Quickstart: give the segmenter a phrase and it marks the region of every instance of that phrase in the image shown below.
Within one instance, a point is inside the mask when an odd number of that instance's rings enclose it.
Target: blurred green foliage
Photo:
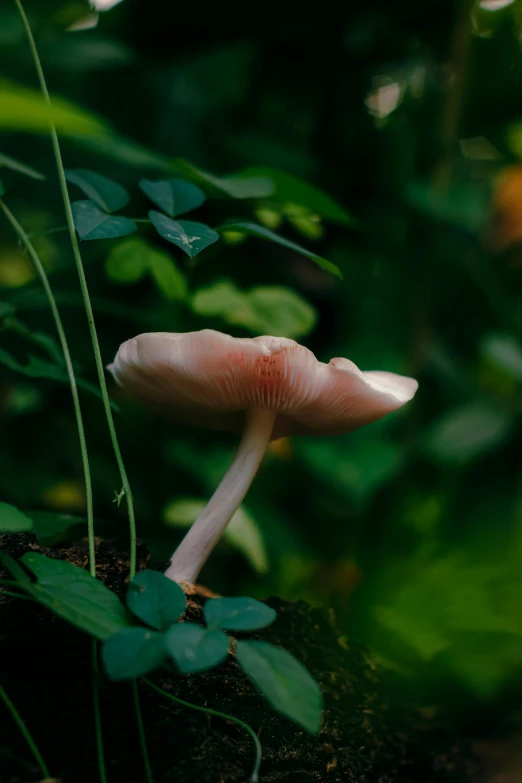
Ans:
[[[476,700],[512,700],[522,682],[522,255],[522,121],[520,115],[522,1],[493,11],[486,2],[439,0],[328,4],[318,15],[268,3],[248,28],[243,13],[208,7],[203,25],[197,7],[124,0],[86,31],[65,32],[88,11],[86,4],[55,0],[45,5],[27,2],[52,94],[73,198],[93,184],[91,171],[118,184],[130,194],[129,217],[145,216],[152,200],[175,218],[179,191],[153,188],[158,181],[190,182],[208,196],[197,204],[197,221],[219,228],[220,238],[193,259],[149,226],[138,224],[138,236],[81,243],[104,359],[109,364],[121,342],[140,332],[215,328],[246,336],[270,332],[300,339],[323,360],[346,355],[364,369],[392,370],[418,377],[421,387],[412,405],[383,421],[343,438],[274,442],[236,521],[203,572],[203,583],[223,593],[302,598],[336,607],[344,631],[359,637],[427,703],[474,705]],[[81,463],[66,377],[45,298],[30,264],[5,221],[0,222],[0,496],[25,510],[60,513],[63,524],[45,516],[53,540],[84,511]],[[0,165],[6,201],[30,234],[50,276],[80,374],[100,533],[126,535],[125,510],[113,501],[120,488],[95,386],[96,374],[71,251],[61,227],[64,220],[46,127],[48,115],[38,93],[29,52],[15,8],[5,2],[0,9]],[[114,388],[122,446],[136,501],[139,531],[157,563],[164,561],[226,469],[236,438],[171,424],[127,400]],[[121,220],[98,203],[102,221]]]

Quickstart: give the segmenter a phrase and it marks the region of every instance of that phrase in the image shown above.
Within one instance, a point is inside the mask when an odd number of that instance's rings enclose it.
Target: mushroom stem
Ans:
[[[179,546],[175,551],[165,575],[175,582],[195,582],[205,562],[243,500],[251,484],[261,462],[272,433],[276,412],[268,409],[257,408],[247,410],[245,428],[239,446],[233,461],[209,502],[197,518]]]

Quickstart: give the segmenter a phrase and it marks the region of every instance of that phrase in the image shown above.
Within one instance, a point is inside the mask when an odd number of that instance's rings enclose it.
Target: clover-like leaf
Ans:
[[[220,232],[237,232],[258,237],[273,242],[296,252],[308,258],[316,263],[322,269],[333,274],[342,280],[342,274],[338,266],[324,258],[293,242],[288,240],[265,227],[250,221],[231,221],[216,228]]]
[[[91,200],[85,200],[76,202],[71,205],[76,230],[81,240],[90,240],[115,238],[127,235],[135,231],[136,227],[135,223],[131,220],[127,218],[119,216],[110,216],[104,213]]]
[[[161,237],[174,244],[192,258],[210,245],[216,242],[219,238],[219,234],[209,227],[201,223],[189,221],[175,221],[162,214],[155,211],[150,211],[149,216],[150,220]]]
[[[204,608],[205,622],[210,629],[222,629],[234,631],[247,631],[256,630],[270,625],[276,618],[276,611],[267,605],[249,597],[226,598],[214,598],[207,601]]]
[[[185,610],[186,606],[185,594],[180,586],[158,571],[144,570],[136,575],[130,584],[127,594],[127,605],[131,612],[143,622],[158,630],[164,630],[178,620]]]
[[[128,192],[119,184],[95,172],[85,169],[67,169],[65,173],[67,181],[75,185],[81,189],[86,196],[102,209],[107,212],[112,212],[120,209],[126,206],[130,199]]]
[[[179,179],[171,179],[155,181],[144,179],[140,181],[140,188],[148,197],[153,203],[173,218],[197,208],[205,202],[206,198],[204,191],[192,183]]]
[[[120,680],[131,679],[142,676],[158,668],[164,661],[166,657],[165,635],[139,627],[134,627],[121,630],[103,643],[102,652],[102,661],[106,672],[109,678],[116,681]]]
[[[82,630],[103,641],[118,631],[131,625],[131,618],[116,594],[110,590],[99,580],[90,575],[89,572],[69,562],[49,558],[37,553],[24,554],[20,561],[36,576],[37,581],[31,585],[30,592],[33,597],[56,614]]]
[[[317,733],[320,728],[323,700],[319,686],[304,666],[287,651],[266,642],[248,641],[238,641],[236,647],[237,660],[241,667],[275,709],[311,733]]]
[[[218,665],[227,657],[229,648],[229,639],[222,631],[205,629],[193,623],[187,623],[174,624],[166,634],[166,644],[168,652],[175,662],[181,672],[185,674],[207,670]]]
[[[18,532],[33,530],[33,520],[14,506],[0,501],[0,532]]]

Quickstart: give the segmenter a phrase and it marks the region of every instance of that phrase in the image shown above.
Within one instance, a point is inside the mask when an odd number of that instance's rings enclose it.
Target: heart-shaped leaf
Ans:
[[[342,280],[342,273],[337,265],[297,244],[282,237],[261,225],[248,221],[231,221],[216,228],[220,232],[237,232],[258,237],[275,243],[292,250],[308,258],[313,261],[324,270],[330,272]]]
[[[149,199],[172,218],[195,209],[202,205],[206,199],[206,195],[200,188],[193,184],[180,179],[172,179],[155,181],[144,179],[140,181],[140,187]]]
[[[111,680],[117,680],[131,679],[142,676],[156,669],[162,664],[166,657],[165,635],[139,627],[134,627],[121,630],[106,641],[102,648],[102,659],[106,673]]]
[[[175,221],[156,211],[149,211],[149,218],[159,234],[163,238],[179,247],[184,252],[192,258],[210,245],[216,242],[219,238],[219,234],[208,226],[200,223],[189,221]]]
[[[323,701],[319,686],[302,664],[287,651],[265,642],[252,642],[237,641],[236,652],[238,662],[245,672],[277,711],[303,727],[311,733],[318,733],[320,726]]]
[[[178,620],[185,610],[186,606],[185,594],[180,586],[159,572],[146,570],[137,574],[130,584],[127,594],[127,605],[131,612],[143,622],[158,630],[164,630]]]
[[[0,532],[18,532],[33,530],[33,520],[15,507],[9,504],[0,501]]]
[[[106,212],[113,212],[126,206],[130,199],[129,195],[125,189],[117,183],[95,172],[85,169],[70,169],[65,171],[67,181],[79,187],[89,199]]]
[[[204,608],[205,622],[210,629],[222,629],[234,631],[247,631],[259,629],[270,625],[276,618],[276,611],[265,604],[248,597],[238,597],[236,598],[215,598],[207,601]]]
[[[169,653],[182,673],[185,674],[207,670],[218,665],[227,657],[229,648],[229,639],[222,631],[214,630],[207,630],[193,623],[179,623],[171,627],[166,635],[166,645]]]
[[[81,240],[90,240],[115,238],[127,235],[135,231],[136,227],[135,223],[130,219],[123,217],[109,216],[104,213],[90,200],[74,202],[71,206],[76,230]]]
[[[117,595],[110,590],[100,581],[83,569],[68,562],[49,558],[37,553],[27,553],[20,560],[36,577],[37,582],[32,584],[30,590],[32,596],[56,614],[82,630],[103,641],[122,629],[131,625],[131,619]]]

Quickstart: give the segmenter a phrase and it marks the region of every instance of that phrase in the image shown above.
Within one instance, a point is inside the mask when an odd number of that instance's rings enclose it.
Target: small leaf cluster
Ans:
[[[248,597],[228,598],[213,598],[206,601],[203,612],[205,627],[189,621],[180,621],[186,609],[186,597],[181,587],[160,573],[146,570],[138,574],[130,584],[126,599],[128,610],[145,625],[122,629],[104,643],[102,653],[105,669],[110,679],[121,680],[143,676],[169,662],[183,675],[206,671],[225,662],[233,645],[238,664],[275,709],[313,733],[319,730],[322,700],[319,688],[308,672],[290,653],[267,642],[232,640],[224,631],[254,631],[266,627],[274,621],[276,614],[272,607]]]
[[[342,278],[339,268],[331,262],[270,230],[265,226],[246,220],[230,221],[214,229],[200,222],[177,218],[203,205],[208,196],[198,185],[180,178],[157,180],[142,179],[139,184],[141,190],[161,211],[149,210],[148,219],[139,222],[150,222],[162,238],[180,249],[192,259],[223,236],[238,235],[245,236],[249,235],[273,242],[307,257],[323,269]],[[66,170],[66,178],[72,184],[80,188],[88,198],[84,200],[73,202],[72,207],[75,226],[81,240],[113,239],[126,236],[136,231],[137,227],[134,220],[112,213],[126,206],[130,199],[128,192],[120,185],[98,173],[86,169]],[[134,271],[134,281],[148,270],[144,261],[141,265],[131,264]]]
[[[322,695],[318,685],[304,666],[287,651],[266,642],[231,639],[224,631],[255,631],[270,625],[276,617],[275,611],[265,604],[248,597],[208,599],[204,607],[205,627],[189,621],[180,621],[186,610],[186,597],[181,587],[159,572],[147,570],[138,573],[129,585],[125,607],[114,593],[85,570],[69,562],[50,558],[32,551],[22,556],[20,563],[7,555],[0,553],[0,561],[11,573],[19,589],[65,620],[103,643],[102,658],[107,675],[111,680],[119,681],[143,676],[170,662],[181,675],[192,674],[214,668],[226,660],[232,647],[239,665],[272,706],[283,715],[312,733],[320,729],[322,706]],[[8,526],[21,530],[25,521],[16,515],[11,508],[4,510]]]

